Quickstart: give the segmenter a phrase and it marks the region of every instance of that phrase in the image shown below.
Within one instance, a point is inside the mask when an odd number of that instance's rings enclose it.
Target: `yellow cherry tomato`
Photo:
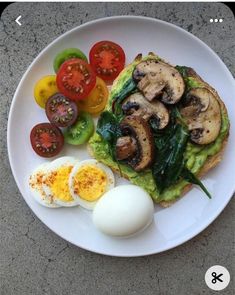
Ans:
[[[37,82],[35,85],[34,90],[34,97],[37,103],[40,107],[45,108],[45,105],[49,97],[50,97],[56,93],[58,92],[57,86],[56,83],[56,76],[54,75],[47,75],[49,76],[45,76],[38,81]]]
[[[77,102],[78,108],[78,110],[80,110],[88,112],[91,114],[97,114],[100,112],[105,108],[109,94],[108,88],[107,87],[105,83],[101,78],[97,77],[96,80],[96,85],[90,93],[86,99],[80,100]]]

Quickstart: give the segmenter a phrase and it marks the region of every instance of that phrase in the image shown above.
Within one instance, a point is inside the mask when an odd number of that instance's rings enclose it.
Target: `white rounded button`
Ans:
[[[228,285],[230,281],[230,274],[228,270],[224,267],[219,265],[214,265],[208,269],[205,275],[205,281],[208,287],[213,290],[218,291],[225,289]]]

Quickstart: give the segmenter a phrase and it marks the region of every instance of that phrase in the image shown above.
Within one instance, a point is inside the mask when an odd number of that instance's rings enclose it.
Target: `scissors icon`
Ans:
[[[212,277],[215,277],[212,279],[212,283],[214,284],[218,281],[217,280],[221,282],[223,282],[223,280],[219,278],[224,275],[222,273],[218,275],[217,276],[216,272],[212,272]]]

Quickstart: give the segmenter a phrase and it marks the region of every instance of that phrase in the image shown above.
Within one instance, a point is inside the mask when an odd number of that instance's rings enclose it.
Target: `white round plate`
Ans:
[[[140,256],[158,253],[177,246],[190,239],[207,227],[221,212],[229,201],[235,189],[234,175],[235,171],[234,145],[235,139],[235,85],[232,75],[218,56],[206,45],[193,35],[174,25],[159,20],[143,17],[119,16],[96,20],[78,27],[64,34],[46,47],[30,66],[24,75],[16,91],[11,107],[8,124],[8,149],[10,162],[13,174],[20,191],[29,206],[41,221],[57,234],[66,240],[84,249],[103,254],[117,256]],[[211,201],[199,189],[195,188],[169,208],[163,209],[156,206],[154,221],[148,229],[138,235],[126,239],[109,237],[98,232],[92,224],[91,213],[80,208],[68,208],[48,209],[37,204],[31,196],[27,182],[28,175],[40,164],[50,160],[45,160],[36,155],[32,150],[29,138],[31,128],[36,124],[47,120],[44,112],[35,102],[33,96],[33,90],[35,82],[44,75],[53,74],[52,63],[56,53],[68,47],[78,47],[88,55],[90,47],[99,40],[111,40],[121,45],[126,53],[127,63],[131,62],[138,53],[146,54],[150,51],[155,52],[170,63],[189,66],[195,69],[198,74],[216,89],[226,105],[231,122],[231,128],[229,140],[222,162],[202,180],[212,195]],[[74,148],[67,146],[61,155],[77,156],[80,160],[90,158],[86,151],[86,147]],[[118,183],[123,182],[119,178]]]

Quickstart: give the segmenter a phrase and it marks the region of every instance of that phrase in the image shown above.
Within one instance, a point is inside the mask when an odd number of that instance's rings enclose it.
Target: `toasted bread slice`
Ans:
[[[221,160],[228,140],[229,133],[228,131],[224,138],[219,151],[212,156],[208,157],[205,163],[201,168],[197,175],[199,178],[205,175],[206,173],[217,165],[218,165]],[[192,69],[188,67],[188,75],[194,79],[194,80],[202,85],[202,87],[206,87],[208,89],[214,94],[218,101],[222,112],[228,116],[226,108],[223,102],[220,98],[216,90],[212,87],[206,82]],[[142,60],[142,55],[138,55],[135,59],[134,62],[127,66],[119,75],[114,82],[112,88],[113,89],[118,86],[119,81],[119,77],[125,73],[131,72],[135,65]],[[189,184],[184,187],[181,196],[174,200],[170,201],[162,201],[159,203],[163,207],[168,207],[170,206],[188,192],[192,188],[192,184]],[[107,104],[106,109],[110,110],[110,107],[112,103],[113,96],[110,94],[109,100]],[[145,59],[149,58],[154,58],[158,59],[160,58],[151,52]],[[92,157],[94,156],[92,148],[88,144],[88,151]],[[120,171],[114,167],[110,166],[113,171],[120,175]],[[129,179],[128,175],[122,171],[122,177]]]

